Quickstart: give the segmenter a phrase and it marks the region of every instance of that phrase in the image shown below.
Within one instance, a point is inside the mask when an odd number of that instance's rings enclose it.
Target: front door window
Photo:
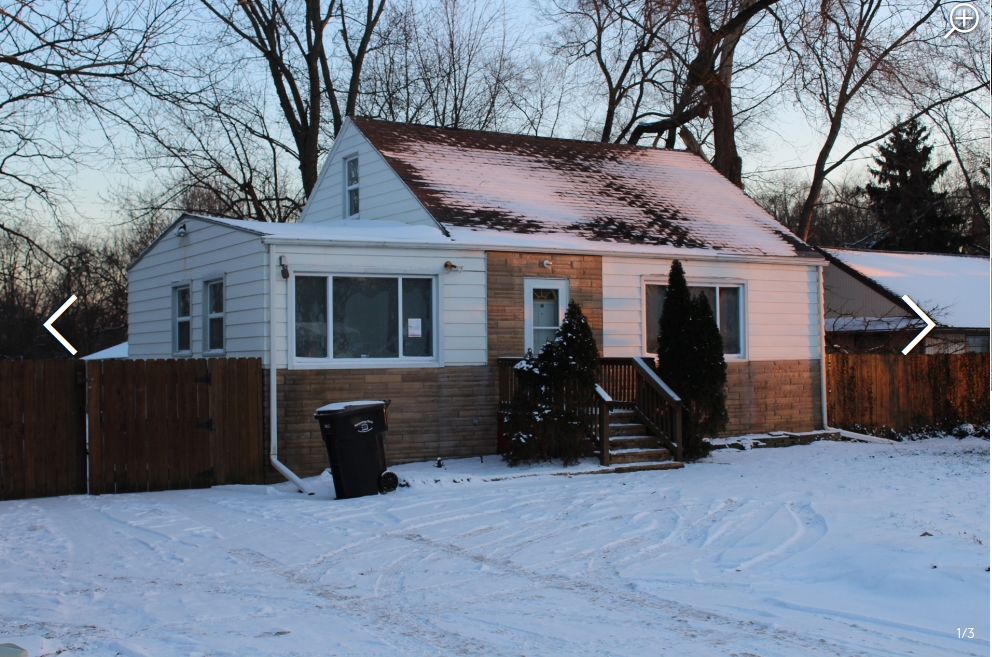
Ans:
[[[535,288],[533,292],[533,313],[534,319],[533,336],[534,352],[540,352],[546,342],[553,338],[559,326],[559,297],[557,289]]]

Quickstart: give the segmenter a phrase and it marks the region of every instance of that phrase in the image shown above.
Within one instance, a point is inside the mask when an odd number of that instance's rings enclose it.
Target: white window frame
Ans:
[[[356,219],[360,218],[361,210],[361,194],[360,190],[361,184],[361,179],[359,155],[356,153],[345,156],[342,160],[343,166],[342,171],[343,195],[342,199],[343,217],[346,219]],[[353,185],[349,185],[348,180],[348,166],[351,161],[356,161],[356,166],[359,170],[358,181]],[[359,199],[359,212],[352,214],[350,211],[350,192],[354,190],[358,191]]]
[[[226,296],[227,287],[225,277],[214,277],[204,281],[203,292],[203,353],[207,355],[215,355],[224,354],[226,350],[227,325],[226,316],[227,305]],[[222,338],[222,346],[218,348],[210,348],[210,319],[221,318],[223,327]],[[221,285],[222,309],[221,313],[211,313],[210,304],[210,285],[219,283]]]
[[[533,289],[557,289],[559,293],[559,327],[564,320],[565,313],[569,300],[569,279],[541,278],[525,278],[523,299],[524,307],[524,354],[528,351],[534,351],[533,298]]]
[[[173,283],[171,287],[171,299],[172,311],[171,315],[172,351],[173,355],[178,356],[190,356],[193,352],[193,341],[192,320],[194,312],[192,280],[186,280]],[[179,327],[180,323],[187,323],[189,326],[189,350],[179,350]],[[179,317],[179,290],[185,289],[189,295],[189,315],[185,317]]]
[[[442,347],[439,305],[439,280],[436,274],[423,272],[377,273],[338,271],[314,271],[296,270],[293,276],[293,284],[289,291],[287,307],[290,327],[288,344],[291,369],[363,369],[441,366],[442,361],[439,355]],[[333,299],[333,278],[383,278],[397,281],[398,295],[399,350],[401,355],[396,358],[334,358],[333,349],[334,334]],[[328,279],[327,290],[327,357],[321,358],[300,357],[296,355],[295,335],[296,337],[295,285],[298,277],[320,277]],[[402,345],[404,332],[403,319],[402,278],[419,279],[429,279],[431,283],[432,309],[432,357],[411,357],[402,355]]]
[[[730,288],[739,288],[739,309],[740,351],[736,354],[724,353],[725,362],[735,362],[746,361],[748,348],[746,319],[747,315],[747,286],[746,281],[735,279],[696,279],[687,277],[687,287]],[[657,356],[657,354],[649,350],[650,335],[647,329],[647,295],[646,286],[651,285],[669,286],[668,278],[643,277],[641,288],[641,315],[642,349],[645,356]],[[720,326],[719,305],[719,296],[717,296],[717,307],[714,311],[718,327]]]

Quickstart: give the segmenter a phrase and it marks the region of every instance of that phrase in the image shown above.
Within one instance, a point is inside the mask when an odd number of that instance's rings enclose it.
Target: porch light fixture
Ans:
[[[281,268],[281,274],[283,279],[290,279],[290,274],[286,260],[286,256],[279,256],[279,264]]]
[[[540,263],[542,268],[549,268],[552,266],[552,262],[549,260],[545,260]]]
[[[185,237],[187,234],[187,228],[185,223],[176,228],[175,235],[178,237]]]
[[[449,273],[454,271],[455,272],[459,272],[463,270],[463,266],[457,266],[450,261],[446,261],[443,266],[444,266],[445,271]]]

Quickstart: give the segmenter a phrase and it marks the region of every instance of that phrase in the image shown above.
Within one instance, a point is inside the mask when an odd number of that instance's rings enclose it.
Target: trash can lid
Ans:
[[[321,407],[316,410],[317,413],[326,412],[331,412],[344,410],[351,407],[361,406],[382,405],[388,405],[389,402],[384,400],[358,400],[356,401],[351,401],[331,403]]]

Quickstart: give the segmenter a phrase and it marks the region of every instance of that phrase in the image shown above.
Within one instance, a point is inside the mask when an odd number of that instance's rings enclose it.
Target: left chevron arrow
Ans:
[[[43,325],[73,356],[78,352],[52,325],[78,298],[73,294],[52,316],[45,321]]]

